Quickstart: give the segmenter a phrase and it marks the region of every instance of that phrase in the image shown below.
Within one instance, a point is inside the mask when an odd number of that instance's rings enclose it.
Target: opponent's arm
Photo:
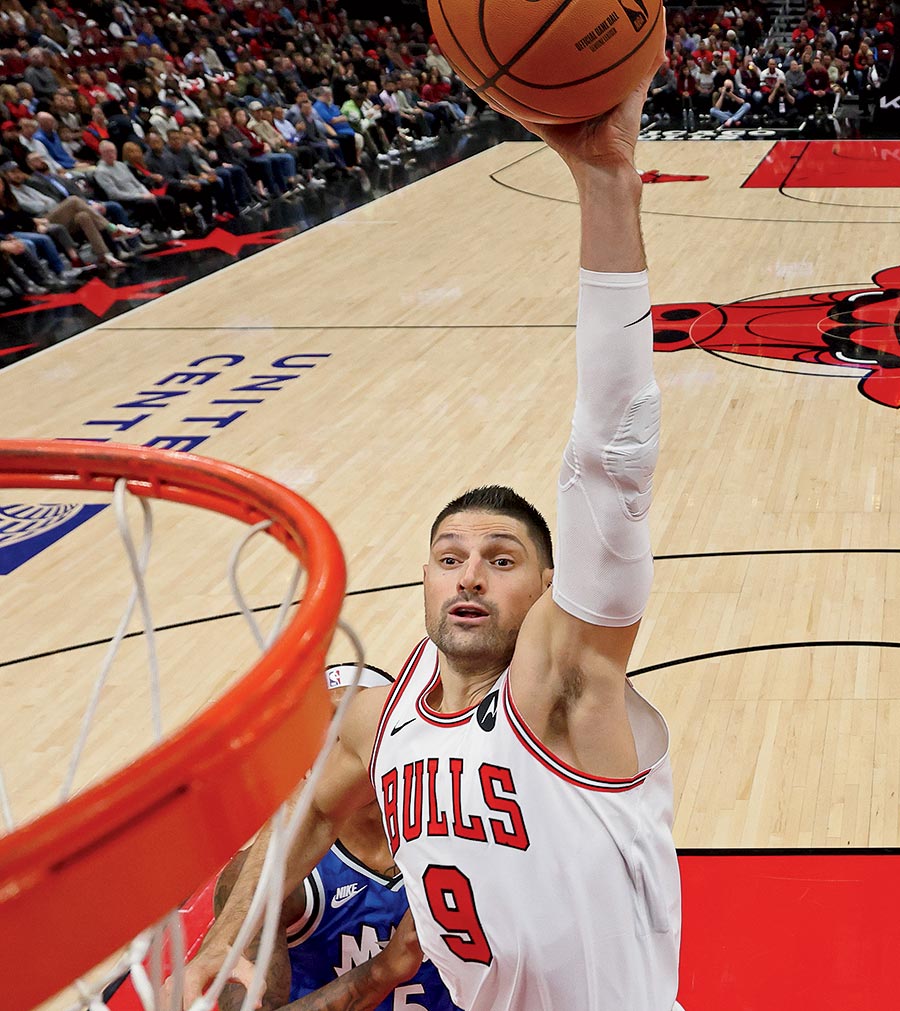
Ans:
[[[289,1004],[283,1011],[373,1011],[393,990],[417,973],[423,957],[410,912],[407,911],[386,948],[373,958],[350,970],[322,988]]]
[[[349,816],[375,798],[367,768],[374,732],[388,689],[368,689],[354,699],[347,712],[340,738],[328,759],[313,800],[288,856],[285,873],[285,895],[297,888],[335,841],[343,823]],[[184,1006],[198,997],[214,978],[238,932],[248,910],[259,879],[272,826],[267,825],[252,845],[226,903],[207,935],[196,957],[186,968]],[[243,960],[235,977],[247,986],[249,965]]]

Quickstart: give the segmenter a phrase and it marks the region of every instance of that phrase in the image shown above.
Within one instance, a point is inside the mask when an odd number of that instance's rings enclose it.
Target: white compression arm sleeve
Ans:
[[[593,625],[628,626],[640,619],[649,597],[653,567],[647,516],[659,443],[660,401],[652,364],[653,333],[646,271],[620,274],[581,270],[576,342],[578,381],[571,436],[563,456],[558,489],[558,530],[553,599],[565,611]]]

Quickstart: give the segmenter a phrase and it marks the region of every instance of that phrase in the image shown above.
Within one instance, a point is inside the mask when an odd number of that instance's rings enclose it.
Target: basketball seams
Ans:
[[[643,50],[648,39],[654,39],[664,14],[662,4],[658,5],[652,23],[646,24],[634,46],[613,63],[581,78],[560,83],[538,84],[514,73],[512,68],[534,50],[535,44],[553,28],[557,24],[566,12],[572,13],[573,0],[562,0],[526,42],[505,62],[501,63],[490,40],[487,26],[493,14],[488,8],[489,0],[477,0],[454,28],[447,8],[454,12],[454,0],[434,0],[435,13],[445,26],[449,37],[447,41],[457,52],[447,54],[462,79],[477,93],[491,101],[498,109],[516,118],[546,123],[569,124],[582,121],[585,117],[580,108],[574,112],[551,112],[532,104],[541,94],[579,89],[606,78],[606,87],[614,87],[623,72],[621,68]],[[594,94],[595,89],[589,89],[573,96],[574,103],[583,107],[596,100],[595,108],[602,105],[602,97]],[[493,69],[489,76],[481,68],[480,61],[492,63]],[[463,46],[458,32],[472,36],[470,45]],[[514,95],[515,86],[519,86],[534,94]],[[479,50],[474,57],[469,50]]]
[[[538,29],[533,36],[524,43],[511,59],[502,64],[492,50],[488,41],[484,20],[484,12],[487,0],[479,0],[478,13],[478,19],[479,29],[485,49],[497,65],[497,68],[491,76],[485,79],[484,83],[474,90],[480,94],[489,87],[494,86],[499,79],[508,74],[510,68],[527,53],[575,0],[564,0]]]
[[[449,34],[452,40],[461,55],[475,70],[483,79],[487,76],[462,44],[457,36],[448,14],[444,11],[444,0],[438,0],[438,10],[443,20]],[[461,73],[458,66],[455,66],[456,71],[477,94],[479,87],[473,80],[468,80],[465,74]],[[493,59],[491,51],[487,48],[487,53]]]
[[[636,46],[614,63],[595,73],[582,78],[557,84],[547,85],[538,84],[519,77],[508,71],[505,76],[517,83],[522,84],[535,90],[546,91],[559,90],[580,85],[597,79],[617,68],[630,59],[651,39],[664,9],[660,6],[657,11],[656,19],[636,45]]]
[[[537,113],[542,117],[542,122],[551,120],[561,125],[578,122],[571,117],[547,112],[526,104],[517,97],[510,95],[494,84],[491,90],[514,103],[518,110]],[[491,96],[492,101],[494,101],[504,109],[506,113],[515,118],[523,113],[509,109],[507,105]]]

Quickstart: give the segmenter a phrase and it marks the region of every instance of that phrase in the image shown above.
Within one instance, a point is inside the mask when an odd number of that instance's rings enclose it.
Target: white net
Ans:
[[[342,699],[323,746],[295,803],[289,799],[272,817],[270,839],[260,879],[246,918],[229,955],[208,991],[191,1005],[191,1011],[212,1011],[245,948],[259,935],[253,975],[241,1011],[255,1008],[265,988],[266,972],[279,931],[286,860],[293,841],[309,807],[327,755],[337,739],[343,716],[358,686],[365,658],[358,637],[343,621],[337,625],[350,640],[356,659],[356,681]],[[199,939],[187,935],[182,911],[174,910],[139,935],[108,965],[73,983],[78,999],[65,1005],[70,1011],[137,1011],[180,1011],[183,1005],[185,963],[190,944]],[[153,740],[158,743],[163,738],[162,696],[155,630],[146,580],[153,538],[153,511],[146,497],[130,495],[125,478],[116,481],[113,498],[116,523],[134,582],[120,620],[96,675],[57,799],[61,805],[71,797],[109,677],[134,614],[139,611],[146,652]],[[244,530],[231,552],[227,574],[232,596],[261,652],[269,649],[280,635],[289,615],[303,573],[299,563],[293,571],[270,628],[264,632],[247,602],[238,581],[238,570],[243,551],[254,537],[268,529],[272,521],[264,521]],[[0,768],[0,817],[6,833],[16,828],[11,799]],[[140,503],[141,532],[135,539],[125,505],[131,497]]]

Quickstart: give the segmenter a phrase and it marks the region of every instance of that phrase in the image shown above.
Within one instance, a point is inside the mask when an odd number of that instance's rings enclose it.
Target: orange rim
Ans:
[[[97,964],[173,908],[233,855],[292,792],[317,755],[332,712],[321,673],[345,593],[345,564],[337,538],[325,519],[304,499],[273,481],[227,463],[181,453],[110,444],[0,440],[0,487],[74,489],[111,492],[120,477],[134,494],[199,506],[251,524],[272,519],[268,532],[301,561],[308,575],[304,598],[274,645],[235,686],[172,736],[123,769],[0,840],[0,970],[6,1011],[27,1011]],[[89,918],[89,929],[78,929]]]

